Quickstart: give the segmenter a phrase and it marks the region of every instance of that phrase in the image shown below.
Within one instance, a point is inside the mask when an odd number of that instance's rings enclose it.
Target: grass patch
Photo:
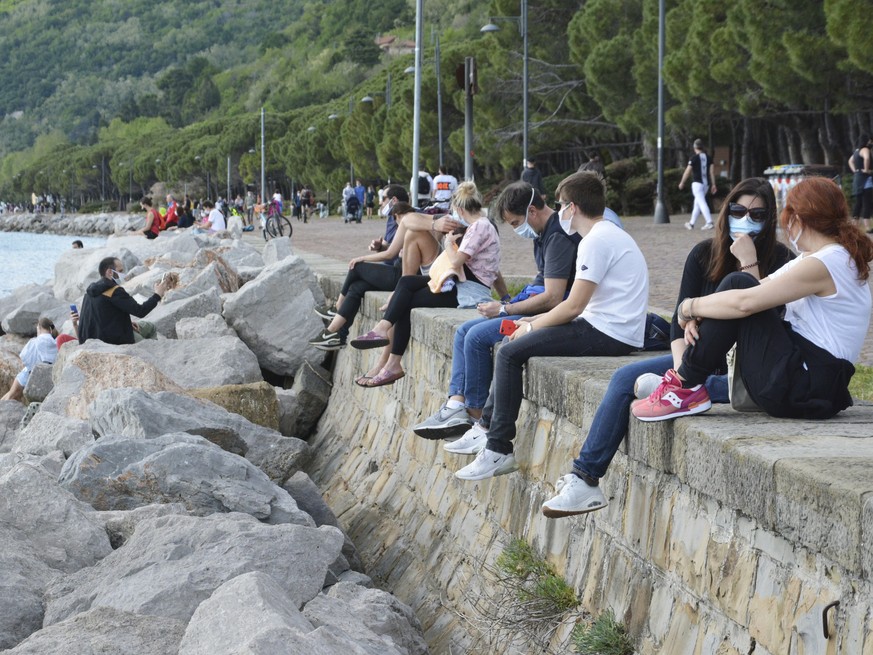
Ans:
[[[573,589],[557,574],[552,566],[536,554],[532,547],[523,540],[514,539],[497,559],[497,568],[507,579],[512,580],[520,602],[526,605],[528,610],[543,618],[552,618],[574,609],[580,604]]]
[[[623,625],[617,621],[612,610],[608,610],[590,623],[580,623],[574,628],[572,639],[576,652],[582,655],[634,655],[634,646]]]
[[[849,390],[853,398],[857,400],[873,401],[873,367],[858,364],[856,367],[856,371],[849,385]]]

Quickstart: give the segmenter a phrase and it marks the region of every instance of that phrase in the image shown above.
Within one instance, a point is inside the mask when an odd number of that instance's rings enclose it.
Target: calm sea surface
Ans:
[[[45,283],[53,278],[55,264],[62,253],[71,248],[72,240],[80,239],[86,248],[102,246],[107,240],[103,237],[81,237],[66,235],[35,234],[14,232],[0,232],[0,265],[2,269],[0,276],[0,297],[5,296],[17,287],[30,283]]]

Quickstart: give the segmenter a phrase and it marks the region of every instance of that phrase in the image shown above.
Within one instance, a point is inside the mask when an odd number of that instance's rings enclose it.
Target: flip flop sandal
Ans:
[[[372,376],[362,375],[353,380],[355,384],[362,387],[369,387],[368,381],[372,380]]]
[[[385,346],[390,343],[389,339],[378,334],[373,331],[371,331],[363,335],[357,337],[349,342],[352,347],[361,350],[377,348]]]
[[[398,380],[405,376],[405,371],[393,372],[388,372],[383,369],[375,376],[368,381],[365,386],[370,387],[375,387],[391,385]]]

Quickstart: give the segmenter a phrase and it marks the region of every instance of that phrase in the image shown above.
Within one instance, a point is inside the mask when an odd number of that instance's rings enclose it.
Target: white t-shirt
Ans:
[[[223,213],[217,208],[213,208],[210,212],[208,219],[210,223],[210,231],[213,232],[226,230],[226,223]]]
[[[594,282],[597,286],[590,300],[580,316],[601,332],[617,340],[638,348],[643,347],[648,297],[648,275],[646,262],[638,246],[630,236],[615,224],[601,219],[582,240],[578,246],[576,262],[576,279]]]
[[[822,262],[828,270],[836,288],[836,293],[829,296],[808,296],[786,304],[785,320],[791,324],[794,331],[838,358],[854,363],[858,360],[869,325],[871,313],[871,294],[867,281],[858,279],[858,273],[854,262],[846,249],[838,244],[830,244],[813,253],[809,253],[790,261],[769,276],[774,279],[782,275],[807,257],[814,257]]]
[[[454,192],[457,188],[458,182],[456,177],[448,174],[438,174],[433,180],[433,197],[436,202],[445,202],[450,200]]]

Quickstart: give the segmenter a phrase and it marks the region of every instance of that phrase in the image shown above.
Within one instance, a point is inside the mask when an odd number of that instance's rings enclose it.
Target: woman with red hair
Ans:
[[[703,383],[734,344],[743,383],[755,403],[770,416],[815,419],[828,419],[852,404],[848,387],[870,323],[871,293],[867,281],[873,256],[873,243],[851,220],[842,189],[826,178],[809,178],[797,184],[789,193],[779,222],[788,240],[800,255],[759,282],[742,271],[728,275],[712,295],[682,300],[677,309],[681,327],[695,320],[700,324],[696,331],[686,331],[687,346],[678,370],[668,370],[655,392],[631,406],[633,415],[644,421],[655,421],[704,412],[712,406]],[[785,305],[784,319],[779,310]]]

